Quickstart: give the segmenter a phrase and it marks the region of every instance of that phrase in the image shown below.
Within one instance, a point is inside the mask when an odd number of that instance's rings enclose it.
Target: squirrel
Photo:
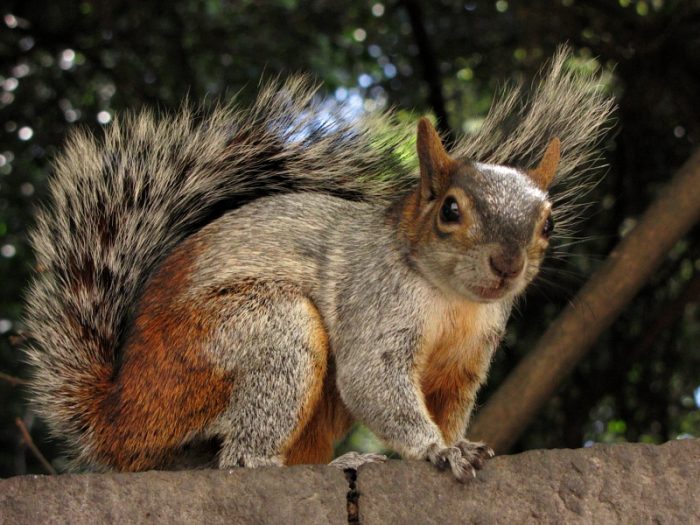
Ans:
[[[570,53],[562,49],[525,103],[517,86],[502,94],[476,136],[467,136],[448,153],[429,119],[421,118],[416,129],[417,173],[404,153],[413,133],[388,112],[348,117],[346,108],[318,99],[315,86],[302,76],[264,87],[249,109],[230,104],[199,112],[184,108],[176,115],[157,118],[147,111],[113,121],[101,139],[76,131],[55,163],[48,205],[40,211],[31,237],[39,269],[28,293],[25,323],[31,338],[25,353],[33,367],[32,400],[55,436],[67,441],[76,464],[99,470],[137,471],[169,467],[188,446],[216,439],[218,468],[325,463],[332,459],[334,442],[359,420],[404,457],[427,460],[465,482],[493,453],[486,444],[468,441],[464,435],[476,397],[503,334],[512,305],[536,275],[553,233],[557,205],[547,192],[557,177],[577,180],[590,166],[613,103],[596,88],[598,77],[573,72],[563,67]]]

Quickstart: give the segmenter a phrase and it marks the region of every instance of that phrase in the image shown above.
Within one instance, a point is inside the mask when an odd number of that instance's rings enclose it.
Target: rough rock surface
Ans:
[[[349,488],[342,471],[324,466],[305,466],[301,467],[222,471],[210,470],[182,472],[149,472],[133,474],[97,474],[46,476],[26,476],[0,480],[0,525],[47,524],[206,524],[347,524],[346,495]]]
[[[462,486],[447,472],[438,472],[427,463],[399,461],[361,466],[352,487],[359,492],[359,521],[364,525],[386,524],[533,523],[700,523],[700,440],[683,440],[659,446],[635,444],[597,446],[589,449],[534,451],[491,459],[475,480]],[[327,466],[304,466],[298,468],[221,471],[153,472],[134,474],[27,476],[0,480],[0,524],[68,523],[73,524],[148,523],[323,524],[348,523],[348,482],[342,472]]]
[[[607,445],[575,450],[539,450],[491,459],[473,482],[463,485],[451,480],[447,474],[436,472],[428,464],[391,462],[388,466],[368,465],[360,468],[357,479],[359,498],[360,522],[364,524],[498,524],[553,523],[580,524],[602,523],[658,524],[700,523],[700,439],[669,442],[660,446],[639,444]]]

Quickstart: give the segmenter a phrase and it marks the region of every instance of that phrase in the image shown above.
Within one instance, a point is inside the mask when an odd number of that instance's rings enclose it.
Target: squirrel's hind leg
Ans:
[[[219,311],[225,319],[210,347],[215,361],[233,374],[234,385],[228,406],[210,426],[207,433],[219,435],[224,440],[219,457],[219,468],[254,467],[284,464],[289,447],[294,443],[313,414],[322,394],[328,359],[328,338],[318,311],[312,302],[296,286],[286,283],[257,280],[246,280],[217,293],[217,299],[222,301]]]

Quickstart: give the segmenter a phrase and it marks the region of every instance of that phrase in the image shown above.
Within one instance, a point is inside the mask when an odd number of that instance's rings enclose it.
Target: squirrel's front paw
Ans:
[[[460,449],[464,458],[468,460],[475,469],[481,469],[486,461],[495,455],[494,451],[483,442],[473,442],[465,440],[459,440],[454,446]]]
[[[440,469],[444,469],[449,466],[453,474],[457,480],[463,483],[471,479],[476,477],[476,470],[482,468],[486,459],[493,457],[494,453],[492,449],[480,442],[472,442],[461,440],[451,447],[441,448],[437,445],[434,445],[428,449],[427,456],[428,460]]]
[[[476,476],[476,470],[467,459],[463,457],[462,452],[457,446],[442,448],[436,445],[434,445],[428,449],[427,458],[432,464],[443,470],[449,466],[453,474],[457,480],[463,483]]]

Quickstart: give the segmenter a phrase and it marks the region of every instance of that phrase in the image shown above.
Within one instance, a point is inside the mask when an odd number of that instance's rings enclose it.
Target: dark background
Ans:
[[[484,115],[498,86],[508,79],[530,79],[560,43],[569,42],[578,58],[603,70],[606,87],[620,104],[613,130],[601,148],[609,167],[606,177],[589,198],[593,204],[575,245],[560,247],[568,256],[549,259],[544,276],[531,290],[510,323],[508,335],[497,356],[482,403],[542,333],[694,149],[700,137],[700,2],[693,0],[424,1],[368,2],[280,0],[252,1],[196,0],[167,2],[129,1],[26,0],[3,2],[0,12],[0,368],[0,380],[0,477],[43,470],[24,444],[14,418],[22,418],[40,448],[59,470],[63,463],[59,445],[46,439],[46,428],[26,409],[24,387],[11,380],[29,375],[17,345],[21,338],[22,293],[31,274],[32,260],[26,237],[34,208],[44,197],[51,159],[73,126],[106,126],[114,113],[146,106],[169,112],[188,97],[193,101],[226,97],[238,91],[244,100],[252,97],[261,78],[306,71],[321,80],[328,95],[371,109],[396,106],[407,120],[432,111],[456,134],[475,129]],[[668,255],[661,268],[586,357],[514,448],[577,447],[593,442],[632,441],[660,442],[680,436],[700,436],[700,322],[698,314],[700,241],[697,226]],[[342,447],[374,448],[378,445],[360,428]]]

